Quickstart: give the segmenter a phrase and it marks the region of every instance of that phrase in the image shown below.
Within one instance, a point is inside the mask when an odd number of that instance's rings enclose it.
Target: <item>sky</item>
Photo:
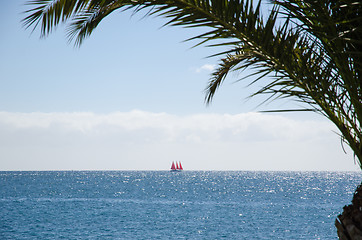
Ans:
[[[212,73],[220,60],[216,57],[207,57],[217,53],[220,49],[201,47],[192,48],[198,42],[183,42],[201,31],[174,27],[162,27],[166,20],[152,17],[133,16],[129,13],[116,12],[105,18],[91,36],[78,48],[67,42],[64,27],[60,27],[46,38],[39,38],[39,32],[24,29],[21,23],[26,7],[23,0],[0,1],[0,6],[0,170],[169,170],[172,161],[181,161],[185,170],[205,170],[322,171],[355,171],[359,170],[347,145],[342,145],[336,129],[328,120],[314,113],[259,113],[263,110],[300,107],[288,99],[259,106],[263,99],[259,97],[247,100],[248,96],[261,86],[247,87],[247,82],[237,81],[248,73],[232,72],[215,96],[211,105],[207,106],[204,101],[205,94],[204,90]]]

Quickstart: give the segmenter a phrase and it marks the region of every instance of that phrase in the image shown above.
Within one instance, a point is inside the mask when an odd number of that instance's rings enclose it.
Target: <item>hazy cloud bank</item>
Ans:
[[[254,113],[246,113],[233,115],[209,114],[178,116],[165,113],[153,113],[141,111],[117,112],[107,114],[98,114],[85,112],[73,113],[20,113],[0,112],[0,170],[23,169],[160,169],[166,169],[172,160],[181,160],[192,169],[202,169],[273,170],[320,170],[327,168],[326,170],[349,170],[355,168],[351,155],[344,155],[339,143],[338,136],[331,131],[335,128],[327,121],[296,121],[282,116]]]

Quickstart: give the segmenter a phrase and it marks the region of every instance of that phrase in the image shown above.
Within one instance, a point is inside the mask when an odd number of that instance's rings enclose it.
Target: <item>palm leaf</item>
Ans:
[[[146,15],[153,15],[167,18],[166,25],[208,29],[202,33],[187,40],[199,41],[196,45],[221,46],[227,49],[213,55],[221,57],[220,65],[213,74],[206,90],[206,101],[210,102],[230,71],[240,71],[250,68],[255,71],[248,77],[253,79],[250,84],[262,81],[263,87],[250,96],[266,94],[269,101],[281,98],[290,98],[307,104],[330,119],[338,128],[362,163],[361,125],[362,117],[362,12],[361,3],[356,1],[299,0],[273,1],[274,7],[265,18],[261,13],[261,0],[254,5],[252,0],[139,0],[36,0],[28,3],[35,7],[25,13],[30,14],[22,21],[26,27],[41,25],[41,34],[46,37],[59,23],[70,22],[67,34],[69,39],[79,45],[98,25],[103,19],[115,10],[132,10],[134,14],[147,11]]]

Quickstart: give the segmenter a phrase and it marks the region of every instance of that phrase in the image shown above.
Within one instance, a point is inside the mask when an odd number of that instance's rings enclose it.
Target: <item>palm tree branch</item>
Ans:
[[[222,83],[229,72],[233,70],[242,70],[254,65],[257,70],[250,77],[257,76],[252,83],[256,83],[272,72],[276,74],[276,78],[254,94],[270,94],[270,98],[291,97],[320,109],[322,113],[334,122],[340,130],[354,151],[361,155],[358,159],[362,159],[361,127],[362,115],[362,66],[360,54],[362,48],[361,23],[360,17],[352,17],[350,21],[344,22],[338,22],[338,18],[332,18],[328,11],[335,11],[337,15],[346,8],[343,4],[333,6],[327,5],[325,0],[321,2],[312,0],[301,1],[297,0],[275,1],[275,4],[264,24],[260,11],[261,0],[254,8],[251,0],[231,0],[227,1],[219,0],[141,0],[137,1],[129,0],[36,0],[31,2],[37,8],[27,11],[30,15],[22,21],[26,27],[32,26],[37,27],[40,22],[42,36],[49,34],[59,23],[72,19],[68,32],[69,39],[76,39],[76,45],[81,43],[98,25],[101,20],[117,9],[133,9],[135,14],[145,9],[149,10],[146,15],[155,15],[165,17],[169,21],[164,25],[170,25],[188,27],[208,27],[212,29],[187,40],[201,40],[196,46],[200,45],[233,47],[229,50],[222,51],[214,56],[225,56],[212,77],[207,88],[206,102],[210,102],[218,88]],[[278,27],[276,22],[279,12],[279,5],[288,12],[285,23]],[[209,44],[216,40],[222,40],[222,43]]]

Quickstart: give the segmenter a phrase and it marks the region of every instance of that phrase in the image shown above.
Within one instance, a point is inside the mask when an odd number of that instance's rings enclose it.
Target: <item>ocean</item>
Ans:
[[[342,210],[343,206],[350,203],[355,189],[362,179],[360,172],[260,172],[238,171],[185,171],[181,172],[155,171],[36,171],[32,172],[0,172],[0,239],[269,239],[337,239],[334,223],[336,217]]]

